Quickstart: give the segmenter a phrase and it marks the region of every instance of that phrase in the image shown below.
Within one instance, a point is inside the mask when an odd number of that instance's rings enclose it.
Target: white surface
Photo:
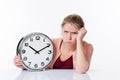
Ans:
[[[0,79],[3,80],[119,80],[120,78],[119,76],[120,72],[120,71],[116,71],[114,70],[115,71],[109,70],[93,70],[89,71],[85,74],[79,74],[74,71],[76,70],[50,70],[38,72],[21,71],[15,70],[7,70],[5,71],[0,71]]]

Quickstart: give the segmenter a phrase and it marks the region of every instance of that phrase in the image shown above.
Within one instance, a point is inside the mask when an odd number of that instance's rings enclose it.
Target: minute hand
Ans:
[[[50,46],[51,45],[48,45],[44,47],[37,52],[39,52]]]

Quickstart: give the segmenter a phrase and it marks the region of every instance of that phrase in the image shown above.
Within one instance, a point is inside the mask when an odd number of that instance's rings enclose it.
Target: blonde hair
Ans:
[[[72,15],[67,15],[69,16],[65,17],[61,25],[63,27],[66,23],[70,23],[76,25],[79,30],[81,28],[84,27],[84,22],[82,18],[80,18],[82,17],[76,14],[70,14]]]

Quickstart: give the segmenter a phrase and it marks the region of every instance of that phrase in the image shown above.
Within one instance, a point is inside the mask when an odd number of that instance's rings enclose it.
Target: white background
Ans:
[[[65,17],[70,14],[75,13],[80,15],[83,19],[85,23],[85,26],[88,32],[85,38],[84,39],[89,42],[93,44],[94,48],[94,51],[91,62],[91,69],[119,69],[120,67],[120,46],[119,48],[120,40],[119,36],[120,32],[120,23],[119,25],[120,17],[119,0],[41,0],[0,0],[0,69],[18,69],[18,68],[14,66],[13,61],[14,57],[16,54],[16,48],[17,44],[21,38],[22,37],[27,34],[33,32],[41,32],[47,34],[49,37],[54,38],[60,37],[61,30],[60,26],[64,17]]]

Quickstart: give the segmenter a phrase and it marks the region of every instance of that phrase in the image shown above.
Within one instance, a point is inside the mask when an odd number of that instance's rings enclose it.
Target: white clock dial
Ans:
[[[34,33],[30,34],[23,38],[23,39],[19,45],[19,50],[20,56],[23,62],[25,68],[27,68],[29,70],[34,70],[32,71],[37,70],[42,70],[46,68],[50,63],[52,60],[54,51],[53,46],[53,44],[51,40],[47,35],[40,33]]]

